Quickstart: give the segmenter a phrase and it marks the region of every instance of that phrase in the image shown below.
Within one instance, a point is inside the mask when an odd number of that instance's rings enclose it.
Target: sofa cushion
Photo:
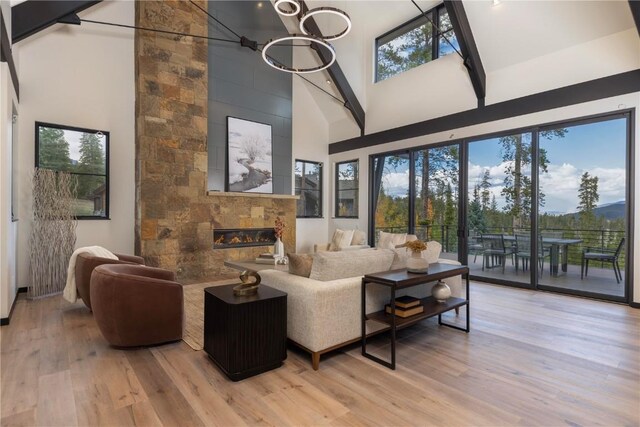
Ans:
[[[346,230],[336,229],[332,238],[330,249],[332,251],[338,251],[346,247],[350,246],[353,238],[354,230]]]
[[[314,258],[309,278],[320,281],[328,281],[346,278],[362,276],[366,274],[389,270],[391,266],[394,256],[393,251],[389,250],[363,249],[362,250],[343,252],[322,252],[317,254]]]
[[[407,237],[407,233],[389,233],[380,231],[376,247],[382,249],[393,249],[397,246],[405,243]]]
[[[365,231],[357,230],[358,229],[354,230],[353,238],[351,242],[351,246],[356,246],[365,245],[367,244],[366,239],[366,235]]]
[[[289,265],[288,269],[289,273],[295,275],[308,278],[310,275],[314,256],[310,254],[302,254],[288,253],[287,256],[289,261]]]

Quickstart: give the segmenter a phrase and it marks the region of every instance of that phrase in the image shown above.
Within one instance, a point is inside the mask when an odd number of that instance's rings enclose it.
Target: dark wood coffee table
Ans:
[[[469,301],[469,270],[467,266],[435,263],[430,265],[428,273],[424,274],[409,273],[406,269],[395,270],[365,275],[362,280],[361,295],[362,320],[361,324],[362,338],[362,355],[391,369],[396,369],[396,330],[415,324],[420,321],[437,315],[439,325],[446,326],[466,332],[470,332]],[[390,291],[390,301],[391,311],[395,313],[395,299],[397,290],[422,285],[443,279],[461,275],[466,278],[466,291],[465,298],[452,297],[442,303],[438,302],[431,296],[420,300],[424,308],[424,312],[405,318],[395,316],[382,311],[366,314],[366,285],[372,283],[388,287]],[[389,329],[391,333],[391,362],[386,361],[366,352],[367,339],[366,326],[367,320],[372,320],[389,325]],[[466,327],[462,328],[458,326],[442,322],[441,314],[448,311],[462,307],[466,305]]]
[[[204,330],[204,349],[211,359],[231,380],[236,381],[280,367],[286,358],[287,293],[260,284],[257,295],[245,296],[234,296],[233,285],[210,287],[205,289]]]

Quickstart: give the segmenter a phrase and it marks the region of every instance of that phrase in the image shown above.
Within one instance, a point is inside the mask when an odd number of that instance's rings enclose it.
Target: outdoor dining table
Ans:
[[[569,238],[542,237],[542,243],[550,246],[550,271],[552,276],[558,276],[559,272],[559,268],[561,265],[561,270],[566,273],[568,264],[568,245],[581,244],[583,239]],[[515,236],[511,235],[504,235],[504,241],[515,242]]]

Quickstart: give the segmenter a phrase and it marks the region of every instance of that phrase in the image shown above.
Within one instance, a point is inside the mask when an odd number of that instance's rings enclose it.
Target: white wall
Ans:
[[[21,219],[19,223],[18,262],[18,284],[25,287],[29,283],[28,245],[31,205],[30,177],[34,164],[34,123],[38,121],[110,131],[110,220],[83,220],[78,222],[76,247],[98,244],[116,252],[134,253],[134,226],[135,184],[134,175],[135,141],[134,123],[135,111],[134,30],[108,27],[85,23],[80,26],[58,24],[38,34],[18,43],[20,66],[19,72],[21,104],[19,124],[20,141],[19,162],[19,186]],[[134,25],[134,1],[111,1],[101,3],[81,13],[83,18]]]
[[[16,249],[17,223],[12,221],[11,209],[12,165],[12,119],[14,107],[18,105],[10,75],[8,65],[3,61],[0,65],[0,318],[7,318],[17,293],[16,278]]]
[[[322,180],[323,190],[323,218],[299,218],[296,222],[296,251],[302,253],[312,252],[314,244],[326,242],[328,224],[327,219],[331,212],[329,208],[329,195],[331,191],[331,170],[327,148],[328,138],[328,128],[327,123],[311,95],[310,90],[318,90],[309,86],[303,80],[294,76],[293,81],[293,127],[292,131],[293,161],[297,159],[320,162],[324,163]],[[292,188],[295,188],[295,178],[293,178]]]
[[[16,255],[17,239],[17,223],[12,221],[11,211],[12,207],[11,192],[13,178],[12,171],[12,156],[16,153],[12,152],[13,131],[12,120],[14,109],[18,110],[18,102],[11,78],[7,62],[0,62],[0,69],[0,318],[7,318],[17,293],[16,271],[17,267]],[[10,34],[11,22],[10,3],[2,1],[0,5],[8,34]]]

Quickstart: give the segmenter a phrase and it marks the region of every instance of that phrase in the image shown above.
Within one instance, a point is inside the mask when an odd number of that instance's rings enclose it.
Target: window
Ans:
[[[336,164],[336,190],[335,213],[335,217],[340,218],[358,218],[358,212],[359,185],[358,164],[358,160],[342,162]]]
[[[77,188],[76,199],[74,205],[75,216],[79,219],[108,219],[108,202],[109,190],[108,167],[109,161],[108,156],[109,132],[42,123],[36,122],[36,167],[69,173],[76,178]]]
[[[295,160],[295,194],[300,197],[297,201],[297,218],[322,218],[322,200],[323,196],[322,181],[322,164],[318,162],[299,160]]]
[[[376,82],[383,80],[428,62],[432,60],[452,53],[459,48],[450,20],[444,5],[440,5],[426,13],[427,17],[421,15],[406,23],[392,30],[376,39]],[[434,24],[440,31],[432,31]]]

